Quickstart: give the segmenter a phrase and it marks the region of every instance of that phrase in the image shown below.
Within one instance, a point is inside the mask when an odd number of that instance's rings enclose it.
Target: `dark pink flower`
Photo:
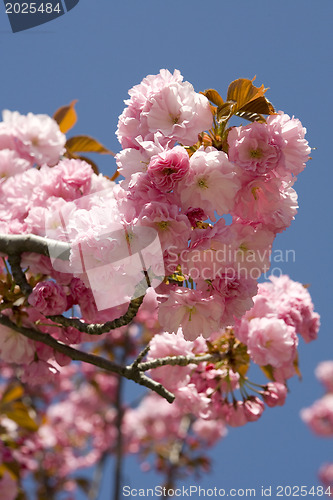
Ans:
[[[62,287],[56,283],[52,281],[47,281],[43,282],[39,282],[34,288],[31,294],[28,299],[28,302],[40,312],[45,315],[49,315],[62,314],[66,310],[67,306],[67,297]]]

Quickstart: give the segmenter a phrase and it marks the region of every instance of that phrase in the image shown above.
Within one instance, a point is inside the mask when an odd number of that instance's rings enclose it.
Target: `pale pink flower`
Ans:
[[[24,371],[21,377],[22,382],[34,386],[43,385],[53,381],[54,377],[58,372],[58,371],[54,366],[47,362],[43,360],[37,360],[24,367]]]
[[[283,319],[287,324],[293,326],[297,332],[302,336],[305,342],[309,342],[317,338],[320,322],[318,313],[314,312],[314,308],[311,297],[307,289],[300,283],[293,281],[286,275],[279,276],[281,277],[271,276],[270,279],[271,283],[268,282],[261,285],[260,291],[267,296],[269,300],[274,306],[279,318]]]
[[[283,141],[269,129],[266,124],[255,122],[246,126],[234,127],[231,128],[228,135],[228,154],[230,161],[234,162],[245,171],[257,176],[262,175],[277,167],[281,155],[280,144]]]
[[[34,345],[32,341],[21,334],[1,324],[0,329],[0,356],[2,360],[9,363],[24,364],[28,364],[34,359],[35,349]]]
[[[139,223],[143,226],[148,226],[157,230],[160,239],[162,250],[167,250],[171,247],[175,249],[180,249],[187,248],[189,238],[190,238],[191,227],[188,219],[184,214],[180,214],[178,206],[174,204],[159,202],[152,202],[146,204],[142,210],[139,217]]]
[[[45,315],[45,316],[50,315],[62,314],[67,308],[67,298],[65,293],[63,287],[52,281],[46,281],[42,282],[39,282],[34,288],[28,299],[29,304],[36,308],[39,312]]]
[[[199,290],[193,290],[181,288],[179,290],[171,291],[167,300],[160,305],[159,312],[159,322],[166,331],[172,332],[176,332],[181,325],[185,340],[193,340],[200,335],[208,339],[210,334],[219,329],[220,319],[223,312],[223,305],[214,297],[208,296]]]
[[[192,350],[193,346],[193,342],[186,340],[181,330],[179,329],[176,334],[170,333],[163,333],[154,336],[150,343],[150,348],[147,360],[152,360],[169,356],[189,356],[193,355]],[[168,389],[173,392],[180,386],[188,385],[190,378],[190,374],[193,368],[193,365],[188,365],[186,366],[174,366],[171,371],[169,366],[161,367],[151,370],[151,375],[153,379],[160,382]]]
[[[262,366],[270,364],[275,367],[279,367],[285,363],[292,363],[295,357],[297,344],[297,337],[293,328],[286,324],[283,320],[274,318],[255,318],[250,321],[248,339],[247,344],[248,348],[248,352],[254,362]]]
[[[276,178],[264,178],[258,178],[244,185],[238,192],[236,196],[235,206],[232,211],[232,215],[235,215],[245,221],[257,223],[262,223],[263,227],[275,233],[281,232],[287,228],[295,217],[298,208],[297,195],[296,191],[288,183]]]
[[[150,75],[143,80],[140,85],[136,86],[129,91],[131,98],[124,102],[128,105],[119,118],[117,136],[123,148],[138,148],[137,138],[141,136],[141,140],[152,141],[156,133],[161,133],[161,143],[166,144],[172,139],[173,145],[176,141],[188,146],[197,142],[198,134],[212,127],[212,115],[208,99],[203,95],[195,93],[192,85],[188,82],[182,82],[182,77],[177,69],[172,76],[167,70],[161,70],[159,75]]]
[[[138,148],[128,148],[124,149],[115,156],[119,173],[126,179],[121,182],[122,188],[127,188],[131,185],[135,185],[139,177],[147,173],[148,166],[151,158],[165,151],[164,147],[158,142],[159,134],[155,134],[154,141],[144,141],[137,137]]]
[[[208,420],[200,418],[197,418],[192,425],[192,429],[195,435],[198,436],[205,446],[212,446],[217,443],[218,440],[226,436],[227,430],[223,421],[221,420]]]
[[[41,114],[35,115],[29,112],[26,116],[16,112],[11,112],[5,109],[3,116],[4,123],[10,127],[13,134],[18,140],[17,147],[19,153],[31,158],[39,165],[46,164],[52,166],[56,164],[65,150],[64,147],[66,140],[65,135],[61,132],[57,123],[50,116]]]
[[[235,196],[241,186],[237,173],[237,167],[230,162],[226,154],[213,148],[204,150],[199,150],[192,155],[190,159],[190,168],[188,176],[177,184],[176,191],[180,199],[181,205],[184,210],[191,208],[200,208],[213,220],[215,220],[214,211],[219,215],[228,214],[233,207]]]
[[[60,197],[67,201],[74,200],[90,193],[91,181],[93,174],[91,166],[87,162],[77,159],[64,159],[58,163],[55,167],[51,168],[47,166],[43,166],[40,171],[41,181],[34,191],[34,197],[38,199],[39,204],[44,201],[46,205],[49,197]]]
[[[319,363],[315,371],[315,374],[317,378],[324,386],[328,392],[332,392],[333,394],[333,361],[324,361],[320,363]]]
[[[245,414],[243,401],[237,401],[234,403],[227,403],[223,405],[222,410],[226,423],[232,427],[239,427],[244,425],[248,422],[247,417]]]
[[[262,395],[265,403],[270,407],[283,406],[285,402],[287,394],[287,389],[286,385],[278,382],[269,382],[266,386],[264,393]]]
[[[319,400],[315,401],[312,406],[302,410],[300,414],[302,419],[310,428],[314,433],[320,436],[327,437],[333,437],[333,394],[327,394]]]
[[[201,94],[195,93],[192,85],[188,82],[182,83],[173,83],[165,87],[159,92],[151,96],[148,102],[143,109],[142,115],[147,121],[148,128],[151,133],[160,132],[165,136],[187,146],[189,146],[197,142],[199,133],[211,128],[213,121],[209,102],[207,98]]]
[[[13,134],[11,126],[3,122],[0,122],[0,150],[5,149],[9,149],[15,151],[16,149],[15,143],[17,140],[17,138],[15,142],[15,138]]]
[[[130,99],[124,101],[127,106],[119,117],[118,128],[116,134],[123,148],[133,148],[138,149],[138,138],[152,141],[154,134],[149,134],[147,123],[142,118],[141,113],[149,98],[156,93],[160,92],[163,88],[171,83],[181,83],[183,78],[177,69],[172,75],[168,70],[163,69],[156,75],[149,75],[143,79],[141,83],[129,90]]]
[[[0,180],[4,179],[22,172],[30,168],[31,166],[30,162],[20,157],[17,152],[9,149],[2,149],[0,152]]]
[[[261,416],[265,408],[265,406],[262,400],[257,397],[253,396],[250,396],[249,398],[245,400],[244,405],[244,413],[248,422],[253,422],[258,420]]]
[[[331,494],[328,496],[333,496],[333,463],[326,463],[320,467],[319,474],[319,478],[326,488],[331,487]]]
[[[257,227],[238,221],[227,226],[221,223],[215,232],[216,223],[212,230],[207,230],[206,234],[201,235],[190,249],[186,259],[188,269],[197,269],[203,279],[211,279],[215,277],[222,277],[226,275],[239,279],[258,279],[263,272],[267,272],[270,266],[271,247],[274,239],[274,233],[265,229],[259,225]]]
[[[272,134],[282,142],[281,147],[281,160],[277,169],[278,174],[284,177],[290,178],[292,175],[296,176],[305,168],[305,164],[308,160],[311,149],[308,144],[308,141],[304,138],[306,131],[299,120],[286,114],[280,112],[277,114],[268,116],[267,121],[267,126],[271,134]]]
[[[253,302],[252,297],[257,294],[257,281],[250,278],[239,278],[232,275],[228,276],[227,274],[218,277],[213,280],[209,286],[206,282],[201,281],[197,283],[197,288],[209,292],[217,297],[221,302],[224,311],[219,322],[221,327],[229,326],[234,324],[235,318],[239,318],[248,310],[253,306]]]
[[[182,146],[177,146],[172,149],[159,154],[152,157],[148,166],[148,174],[155,186],[163,192],[167,192],[173,189],[178,182],[185,177],[189,169],[189,157],[187,152]]]

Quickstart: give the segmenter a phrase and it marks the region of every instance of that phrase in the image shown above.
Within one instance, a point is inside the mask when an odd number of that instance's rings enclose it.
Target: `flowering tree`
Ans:
[[[312,406],[301,411],[301,417],[303,420],[315,434],[322,437],[331,438],[333,437],[333,361],[323,361],[317,367],[315,373],[318,380],[323,384],[325,391],[325,395],[320,399],[315,402]],[[333,463],[326,463],[319,469],[319,477],[328,496],[333,496]]]
[[[109,454],[116,456],[114,499],[120,498],[122,457],[127,453],[138,453],[147,467],[154,467],[163,474],[166,497],[180,475],[206,469],[210,463],[204,451],[225,435],[228,426],[238,426],[258,420],[265,408],[285,404],[288,379],[299,372],[297,349],[300,335],[307,343],[316,338],[320,322],[306,288],[284,276],[271,276],[268,282],[257,284],[260,277],[268,272],[273,240],[292,223],[297,211],[297,195],[293,186],[311,153],[300,121],[281,112],[277,112],[265,96],[265,87],[255,87],[252,80],[240,79],[230,83],[225,101],[213,88],[198,94],[179,72],[160,71],[159,75],[151,75],[129,91],[130,97],[119,119],[117,135],[123,149],[116,155],[117,172],[110,178],[99,173],[96,164],[84,155],[91,152],[113,154],[91,136],[64,137],[77,120],[73,103],[57,111],[53,117],[4,111],[0,130],[0,251],[3,256],[0,271],[0,352],[2,381],[0,407],[0,487],[4,500],[27,499],[26,477],[35,482],[34,499],[73,499],[77,488],[82,488],[90,499],[98,497],[100,475]],[[135,402],[123,400],[123,380],[127,378],[145,388]],[[268,380],[263,385],[250,380],[247,372],[252,363],[261,366]],[[78,475],[81,468],[96,465],[96,476],[90,481]],[[235,116],[248,121],[248,125],[230,126],[230,119]]]

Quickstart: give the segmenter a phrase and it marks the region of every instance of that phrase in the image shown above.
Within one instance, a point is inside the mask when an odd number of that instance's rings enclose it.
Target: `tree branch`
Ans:
[[[194,356],[170,356],[163,358],[159,358],[140,363],[136,366],[139,371],[145,371],[168,365],[173,366],[186,366],[190,364],[195,364],[197,365],[203,362],[215,362],[221,361],[226,358],[226,354],[222,353],[209,353],[204,355]]]
[[[28,282],[24,273],[21,267],[21,254],[12,254],[8,256],[8,261],[10,265],[12,274],[14,278],[15,282],[19,286],[21,290],[24,295],[29,296],[32,291],[32,288]]]
[[[66,327],[73,327],[80,331],[80,332],[85,333],[92,335],[100,335],[109,331],[129,324],[137,314],[138,310],[142,303],[144,298],[144,295],[131,300],[127,312],[122,316],[112,321],[107,322],[103,324],[94,324],[86,323],[77,318],[67,318],[61,315],[56,315],[48,316],[52,321]]]
[[[69,260],[70,252],[70,245],[69,243],[46,238],[31,234],[16,235],[8,234],[0,234],[0,253],[8,255],[19,255],[26,252],[38,253],[45,256],[50,257],[50,250],[53,255],[57,255],[58,258],[62,260]]]
[[[109,372],[116,373],[145,387],[155,392],[164,398],[170,403],[174,402],[175,396],[165,388],[159,383],[151,379],[136,369],[132,369],[132,366],[124,367],[117,364],[102,357],[87,353],[73,348],[58,341],[48,334],[44,333],[32,328],[20,327],[11,321],[7,316],[0,314],[0,323],[20,333],[26,337],[37,342],[41,342],[66,355],[71,359],[88,363],[103,369]]]

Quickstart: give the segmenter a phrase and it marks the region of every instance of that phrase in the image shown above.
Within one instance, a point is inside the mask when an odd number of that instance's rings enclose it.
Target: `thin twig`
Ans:
[[[197,365],[203,362],[214,362],[221,361],[225,359],[226,355],[222,353],[209,353],[204,355],[194,356],[181,356],[183,355],[175,356],[170,356],[162,358],[153,359],[146,362],[139,363],[136,368],[140,371],[145,371],[168,365],[173,366],[186,366],[190,364],[195,364]]]
[[[176,439],[171,448],[169,455],[169,459],[170,465],[168,469],[165,485],[165,497],[169,498],[168,494],[169,490],[174,490],[176,478],[177,470],[180,464],[181,453],[182,453],[185,444],[185,440],[191,425],[191,419],[189,415],[184,415],[181,420],[180,425],[179,431],[180,437]]]
[[[150,348],[150,347],[149,343],[139,354],[135,360],[131,365],[133,369],[137,369],[137,368],[139,364],[148,352]],[[142,369],[141,371],[143,371]]]
[[[115,456],[114,479],[113,500],[120,500],[122,480],[123,451],[123,438],[122,427],[123,423],[124,411],[122,400],[123,392],[123,378],[118,376],[118,382],[115,405],[116,406],[117,414],[115,425],[117,430],[117,438],[116,443]],[[124,347],[120,361],[123,366],[126,362],[128,351],[128,335],[126,331],[125,338]]]
[[[65,327],[73,327],[80,331],[80,332],[85,333],[92,335],[100,335],[109,331],[115,329],[128,325],[135,317],[144,299],[144,295],[131,300],[128,309],[124,315],[112,321],[107,322],[103,324],[94,324],[86,323],[77,318],[68,318],[61,315],[53,315],[47,317],[53,321]]]

